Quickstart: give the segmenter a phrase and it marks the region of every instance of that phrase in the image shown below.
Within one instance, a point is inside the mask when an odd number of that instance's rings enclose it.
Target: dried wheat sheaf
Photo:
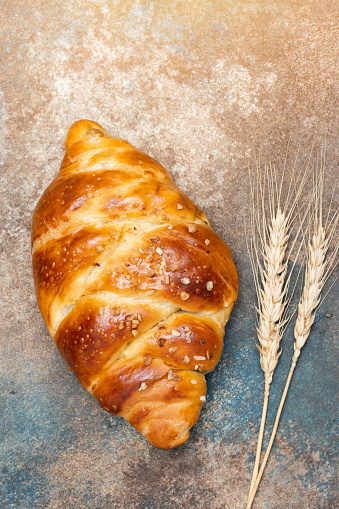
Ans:
[[[338,223],[338,210],[329,220],[330,210],[323,226],[322,202],[325,164],[322,157],[320,170],[316,168],[314,175],[313,195],[307,206],[301,204],[304,185],[310,174],[310,160],[304,165],[301,179],[294,187],[290,185],[283,208],[281,204],[281,192],[285,168],[278,188],[275,170],[264,168],[264,184],[260,175],[260,166],[257,166],[257,181],[255,185],[251,180],[251,237],[248,241],[248,246],[258,300],[258,320],[257,333],[259,342],[260,362],[265,375],[265,386],[264,403],[258,441],[256,457],[248,500],[247,509],[251,508],[259,484],[275,437],[281,413],[295,366],[301,351],[309,335],[320,300],[323,287],[336,265],[338,243],[334,248],[331,256],[326,259],[330,243]],[[292,363],[274,425],[270,441],[259,472],[259,465],[268,401],[270,383],[281,352],[278,348],[286,326],[293,314],[293,310],[287,318],[286,313],[291,299],[287,295],[292,272],[303,242],[299,243],[295,260],[287,277],[287,264],[289,256],[286,252],[293,220],[300,219],[290,253],[293,251],[300,233],[307,244],[307,250],[304,287],[298,306],[298,313],[294,331],[295,341]],[[266,202],[268,202],[269,215],[267,220]],[[304,206],[304,214],[300,217],[300,211]],[[264,186],[269,178],[269,185]],[[305,226],[306,217],[308,221]]]

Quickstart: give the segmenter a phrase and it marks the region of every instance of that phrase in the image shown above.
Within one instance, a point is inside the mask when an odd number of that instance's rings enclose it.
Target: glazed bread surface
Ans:
[[[38,303],[47,327],[65,361],[87,391],[97,398],[101,406],[108,411],[123,417],[157,447],[168,449],[179,446],[187,440],[190,428],[196,423],[206,395],[205,374],[215,367],[222,353],[224,329],[237,296],[237,276],[231,252],[223,240],[212,230],[206,217],[173,182],[164,168],[157,162],[125,141],[113,138],[97,123],[82,119],[71,126],[65,141],[66,152],[59,173],[38,202],[33,216],[32,229],[33,272]]]

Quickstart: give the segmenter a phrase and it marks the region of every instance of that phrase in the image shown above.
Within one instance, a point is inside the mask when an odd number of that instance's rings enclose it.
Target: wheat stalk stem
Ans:
[[[271,436],[266,452],[264,456],[263,461],[256,479],[254,483],[253,487],[250,493],[246,509],[251,509],[253,502],[255,496],[260,482],[268,459],[275,437],[278,427],[282,410],[284,405],[290,383],[294,370],[296,364],[292,364],[290,370],[285,386],[281,401],[278,409]]]
[[[261,456],[262,445],[263,439],[266,420],[268,404],[269,397],[269,393],[270,385],[265,382],[265,390],[263,407],[258,438],[256,453],[255,462],[252,477],[250,491],[249,495],[251,494],[251,490],[254,486],[258,475],[260,456]]]

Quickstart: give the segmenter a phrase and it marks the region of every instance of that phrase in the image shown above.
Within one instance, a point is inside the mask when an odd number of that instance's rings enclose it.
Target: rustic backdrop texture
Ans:
[[[325,206],[329,203],[338,173],[338,67],[338,6],[335,0],[278,1],[250,0],[120,0],[1,0],[1,174],[1,320],[0,507],[5,508],[109,508],[164,509],[183,508],[233,509],[244,508],[251,477],[263,397],[263,379],[255,343],[255,293],[246,248],[244,223],[249,199],[247,169],[256,154],[275,162],[280,174],[289,138],[290,144],[287,175],[290,179],[293,156],[297,155],[297,168],[308,155],[316,135],[315,155],[326,140]],[[187,444],[174,451],[157,450],[123,420],[106,413],[81,387],[56,350],[37,308],[31,271],[30,224],[36,202],[57,173],[63,154],[63,141],[71,123],[85,117],[96,121],[116,137],[122,137],[163,163],[176,182],[209,217],[214,228],[232,248],[239,275],[239,298],[226,329],[224,353],[215,373],[209,374],[207,402]],[[336,508],[339,504],[336,482],[336,429],[338,356],[335,335],[338,329],[337,286],[317,313],[317,322],[297,367],[281,421],[278,436],[254,505],[255,509]],[[289,329],[282,343],[283,352],[273,382],[267,429],[271,428],[293,352],[293,336]]]

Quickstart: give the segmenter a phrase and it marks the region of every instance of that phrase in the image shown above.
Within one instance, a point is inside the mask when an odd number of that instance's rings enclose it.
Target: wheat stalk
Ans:
[[[322,215],[322,206],[324,167],[323,165],[315,187],[314,199],[315,207],[314,214],[310,221],[314,224],[313,234],[308,244],[308,253],[305,274],[305,280],[302,295],[298,305],[298,313],[294,331],[294,353],[291,366],[280,403],[269,443],[259,472],[251,490],[246,509],[250,509],[252,504],[267,462],[276,434],[281,414],[295,367],[299,358],[301,350],[305,344],[310,333],[315,317],[316,310],[320,303],[321,292],[327,279],[332,272],[336,265],[335,261],[339,246],[339,242],[335,247],[333,253],[326,262],[326,257],[330,243],[338,222],[338,210],[333,216],[330,222],[327,217],[326,226],[323,226]]]
[[[264,399],[255,460],[250,490],[253,488],[258,472],[268,405],[270,388],[274,372],[281,354],[280,345],[286,323],[285,314],[288,304],[286,297],[291,275],[286,279],[288,258],[286,254],[294,210],[300,196],[308,174],[308,163],[294,200],[292,201],[291,184],[283,208],[281,204],[281,196],[282,186],[286,165],[286,158],[279,190],[277,183],[275,168],[271,166],[265,166],[263,183],[260,177],[260,164],[257,165],[257,182],[255,186],[251,178],[251,223],[252,235],[251,244],[247,243],[255,283],[258,302],[257,312],[258,316],[257,335],[259,342],[260,364],[265,376]],[[268,197],[269,217],[268,221],[265,209],[265,198],[266,192]],[[260,252],[263,258],[263,265],[260,261]],[[268,180],[268,190],[265,189]],[[294,164],[293,174],[296,169]]]
[[[257,334],[260,345],[257,345],[260,355],[260,363],[265,376],[264,400],[257,447],[255,463],[253,471],[252,484],[257,476],[268,405],[270,387],[274,371],[277,365],[280,354],[279,348],[282,335],[282,318],[286,302],[284,298],[285,293],[284,286],[286,271],[285,255],[288,241],[288,232],[286,216],[279,206],[276,214],[273,218],[268,241],[264,248],[264,268],[260,270],[260,277],[262,288],[259,288],[258,299],[258,312],[259,316],[257,330]]]
[[[265,381],[264,400],[250,492],[254,485],[258,472],[263,437],[269,398],[270,384],[281,353],[279,346],[285,329],[289,321],[285,316],[291,299],[286,298],[293,270],[300,252],[301,243],[289,275],[286,281],[287,267],[290,254],[293,250],[307,214],[305,214],[288,255],[286,253],[294,212],[304,188],[305,183],[309,175],[311,155],[309,159],[300,170],[301,179],[296,178],[297,153],[292,170],[292,176],[284,206],[281,206],[281,196],[287,160],[288,148],[287,149],[280,185],[278,189],[276,171],[273,165],[265,166],[263,183],[261,177],[260,164],[257,164],[257,187],[251,181],[251,198],[252,208],[251,212],[252,244],[248,247],[255,283],[258,302],[258,317],[257,334],[259,342],[260,363],[265,375]],[[269,217],[268,221],[265,207],[265,200],[268,200]],[[259,253],[263,254],[263,266],[260,261]],[[292,185],[294,181],[294,190]]]

